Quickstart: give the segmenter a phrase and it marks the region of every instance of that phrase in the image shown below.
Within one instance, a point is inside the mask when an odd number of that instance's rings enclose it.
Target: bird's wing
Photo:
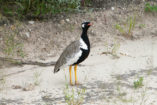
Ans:
[[[78,54],[79,57],[80,53],[80,44],[79,40],[72,42],[70,45],[65,48],[61,55],[56,63],[54,70],[54,72],[55,72],[59,71],[60,67],[64,66],[64,65],[68,66],[66,65],[73,65],[70,63],[75,63],[76,62],[75,59],[76,54]],[[77,61],[77,58],[76,59]]]

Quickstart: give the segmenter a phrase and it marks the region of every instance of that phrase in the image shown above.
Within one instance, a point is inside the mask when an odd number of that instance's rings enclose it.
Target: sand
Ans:
[[[140,103],[147,105],[153,105],[157,104],[156,98],[157,96],[157,83],[156,79],[157,67],[157,56],[155,52],[157,52],[157,37],[146,37],[136,40],[128,40],[120,42],[120,47],[115,54],[120,57],[117,58],[110,54],[101,54],[106,51],[106,47],[101,45],[92,48],[89,56],[87,60],[83,62],[81,66],[78,67],[78,78],[80,85],[78,86],[70,86],[68,87],[70,90],[73,89],[75,90],[75,94],[77,94],[77,90],[85,89],[85,94],[83,94],[84,97],[82,101],[84,105],[129,105],[140,105]],[[54,67],[43,67],[26,65],[22,67],[13,67],[5,70],[9,73],[14,72],[21,70],[25,70],[27,71],[14,75],[5,78],[6,83],[5,83],[4,88],[0,93],[0,104],[13,105],[42,105],[46,104],[51,105],[66,105],[65,98],[65,89],[68,84],[69,86],[69,75],[68,68],[61,70],[55,74],[53,72]],[[138,80],[141,77],[143,77],[143,86],[136,89],[134,87],[134,82]],[[52,58],[53,60],[59,58],[57,57]],[[71,94],[72,90],[68,93]],[[19,88],[15,87],[19,85]],[[73,81],[74,83],[74,76]]]

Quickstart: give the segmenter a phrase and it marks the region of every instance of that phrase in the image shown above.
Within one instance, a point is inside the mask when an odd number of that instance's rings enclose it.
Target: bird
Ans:
[[[70,85],[74,86],[73,85],[72,80],[72,76],[71,69],[72,71],[72,66],[74,66],[75,78],[75,85],[79,85],[78,81],[77,80],[77,66],[87,58],[90,52],[90,43],[87,33],[88,30],[91,25],[91,23],[89,22],[83,22],[81,25],[82,29],[82,33],[80,39],[72,42],[65,48],[57,61],[54,68],[54,73],[57,73],[59,70],[69,66],[70,83]]]

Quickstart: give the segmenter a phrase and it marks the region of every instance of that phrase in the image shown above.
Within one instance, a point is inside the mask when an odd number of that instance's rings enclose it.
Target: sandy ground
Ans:
[[[75,102],[70,105],[79,105],[80,102],[84,105],[157,105],[157,54],[156,56],[157,48],[157,22],[156,15],[146,14],[142,11],[140,11],[145,9],[139,5],[139,9],[128,9],[116,7],[112,10],[102,10],[95,12],[91,12],[69,15],[64,18],[64,16],[59,20],[49,20],[45,22],[36,21],[32,24],[27,23],[22,25],[20,37],[24,44],[24,51],[27,55],[24,59],[39,60],[45,62],[52,61],[56,61],[62,51],[70,42],[79,38],[81,31],[79,27],[80,23],[85,20],[91,20],[93,26],[89,30],[89,36],[92,47],[90,55],[78,68],[78,80],[80,84],[79,86],[69,86],[69,76],[68,67],[55,74],[53,72],[54,66],[44,67],[30,65],[18,66],[4,67],[0,69],[0,105],[65,105],[69,102]],[[118,23],[123,26],[129,16],[136,16],[136,23],[133,32],[133,39],[123,37],[120,32],[115,29],[115,24]],[[139,84],[136,90],[134,83],[138,83],[139,78],[144,78],[140,86]],[[2,30],[10,28],[6,26],[7,27],[0,27]],[[0,52],[1,57],[5,55],[4,52]],[[9,76],[4,76],[13,73],[17,73]],[[112,54],[106,53],[114,51]],[[29,33],[28,37],[25,33]],[[1,39],[5,38],[3,35]],[[1,45],[0,49],[3,48]],[[0,31],[2,35],[4,34]],[[74,81],[74,74],[73,79]]]
[[[73,90],[81,89],[85,89],[85,94],[83,100],[83,104],[88,105],[149,105],[156,105],[157,103],[156,96],[157,98],[157,76],[156,78],[157,72],[157,54],[156,56],[157,48],[157,37],[145,37],[139,40],[127,40],[120,43],[120,47],[116,54],[120,57],[115,59],[112,55],[101,54],[106,51],[106,47],[100,45],[92,48],[89,58],[78,67],[78,79],[81,84],[80,86],[70,86],[69,89],[75,89]],[[65,105],[65,93],[64,93],[66,85],[69,83],[69,77],[68,68],[62,70],[56,74],[53,74],[53,67],[47,67],[29,66],[28,65],[21,67],[14,67],[9,69],[5,69],[8,73],[17,71],[22,70],[28,69],[27,71],[5,78],[6,82],[4,88],[0,93],[0,104],[3,105],[46,105]],[[134,81],[137,81],[139,77],[143,77],[144,81],[142,87],[137,89],[134,88]],[[37,81],[38,85],[34,85]],[[52,58],[57,59],[58,57]]]

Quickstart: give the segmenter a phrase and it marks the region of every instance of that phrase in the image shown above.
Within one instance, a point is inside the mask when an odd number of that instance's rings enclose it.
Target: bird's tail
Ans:
[[[55,67],[54,69],[54,73],[56,73],[61,69],[59,69]]]

